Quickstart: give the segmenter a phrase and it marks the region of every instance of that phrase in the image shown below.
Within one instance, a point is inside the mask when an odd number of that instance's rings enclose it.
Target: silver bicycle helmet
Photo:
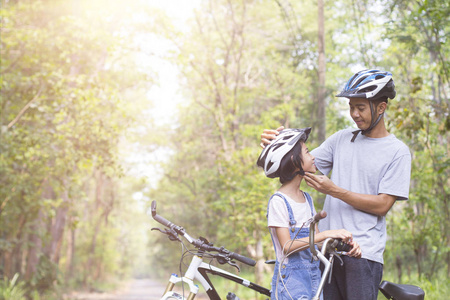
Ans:
[[[378,124],[381,119],[383,114],[377,116],[375,108],[375,104],[370,100],[382,100],[388,103],[388,98],[394,99],[396,95],[395,85],[392,77],[392,73],[375,69],[367,69],[358,72],[351,77],[343,89],[336,97],[357,98],[364,98],[368,99],[371,112],[371,124],[366,130],[357,130],[353,132],[353,136],[350,142],[354,142],[358,134],[360,133],[364,135],[370,133],[373,128]]]
[[[283,159],[299,142],[306,142],[311,131],[310,127],[306,128],[300,129],[286,129],[282,130],[272,143],[266,146],[262,151],[257,161],[257,165],[263,168],[266,176],[270,178],[275,178],[280,176],[280,166]]]
[[[394,99],[395,95],[396,95],[395,86],[390,72],[382,71],[375,69],[365,70],[360,71],[353,75],[347,83],[344,88],[336,97],[358,98],[377,99],[385,97],[387,98]]]

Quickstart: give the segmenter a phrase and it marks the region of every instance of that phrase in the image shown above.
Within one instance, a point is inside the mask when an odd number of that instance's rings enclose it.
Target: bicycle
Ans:
[[[315,232],[314,229],[315,224],[327,216],[326,212],[322,211],[313,216],[314,221],[310,224],[310,232],[309,241],[310,247],[313,257],[317,257],[324,265],[324,269],[322,273],[322,276],[317,294],[311,300],[318,300],[324,285],[326,277],[329,276],[329,280],[331,281],[331,272],[334,259],[337,256],[340,260],[338,251],[348,251],[351,249],[349,245],[337,240],[334,240],[329,238],[325,240],[322,246],[322,250],[320,252],[316,251],[313,241]],[[387,281],[382,281],[378,288],[387,299],[396,300],[424,300],[425,293],[421,288],[413,285],[398,284]],[[329,257],[327,260],[325,254],[329,252]],[[343,264],[342,259],[340,264]],[[339,244],[337,247],[335,243]]]
[[[199,292],[199,286],[193,282],[195,281],[199,282],[206,292],[207,296],[212,300],[222,300],[208,275],[218,276],[234,282],[270,298],[270,289],[264,287],[205,262],[203,260],[208,257],[211,261],[215,260],[220,264],[228,264],[240,270],[238,265],[232,260],[236,260],[250,266],[255,266],[257,262],[252,259],[233,252],[223,247],[216,247],[205,238],[194,239],[188,234],[184,228],[169,221],[156,213],[156,200],[151,203],[151,210],[153,219],[165,227],[164,229],[156,228],[151,228],[168,236],[171,241],[177,241],[183,243],[179,236],[183,237],[199,251],[194,253],[188,250],[193,256],[187,270],[184,275],[180,277],[176,274],[171,275],[168,283],[161,300],[173,299],[182,300],[193,300]],[[326,217],[326,212],[322,211],[309,220],[310,231],[309,244],[314,259],[318,259],[324,264],[324,268],[318,290],[316,294],[312,299],[316,300],[320,299],[320,295],[326,281],[327,277],[331,278],[331,271],[335,258],[339,258],[342,251],[346,252],[350,250],[350,246],[338,239],[327,238],[323,243],[320,251],[317,251],[314,243],[315,225],[322,219]],[[424,291],[416,286],[392,283],[384,280],[380,285],[380,290],[387,299],[400,300],[424,300]],[[189,294],[187,298],[184,297],[184,285],[183,287],[183,296],[173,290],[177,283],[186,283],[189,287]],[[229,292],[226,297],[227,300],[240,300],[234,293]],[[265,262],[272,265],[275,261],[267,261]],[[325,254],[329,255],[328,259]]]

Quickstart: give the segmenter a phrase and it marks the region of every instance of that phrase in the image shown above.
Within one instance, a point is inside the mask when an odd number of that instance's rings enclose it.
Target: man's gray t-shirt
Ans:
[[[359,134],[355,141],[351,142],[354,129],[349,128],[338,132],[327,139],[322,145],[311,152],[315,157],[315,164],[320,171],[327,176],[332,169],[331,179],[337,186],[356,193],[373,195],[386,194],[396,196],[397,200],[408,200],[411,168],[411,155],[407,146],[392,134],[383,138],[370,138]],[[362,257],[376,262],[383,263],[383,254],[386,242],[386,221],[384,216],[378,216],[358,210],[338,199],[327,195],[323,209],[329,215],[319,223],[320,231],[343,228],[351,232],[355,241],[361,245]]]

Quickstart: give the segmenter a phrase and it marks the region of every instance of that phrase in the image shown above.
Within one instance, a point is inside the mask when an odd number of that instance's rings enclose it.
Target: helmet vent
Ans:
[[[370,86],[361,90],[360,92],[363,93],[367,93],[373,91],[378,87],[374,85],[373,85],[371,86]]]
[[[283,146],[284,144],[279,143],[279,144],[274,145],[273,149],[271,150],[274,151]]]
[[[362,77],[351,87],[354,88],[358,87],[361,82],[367,78],[367,76],[364,76]]]

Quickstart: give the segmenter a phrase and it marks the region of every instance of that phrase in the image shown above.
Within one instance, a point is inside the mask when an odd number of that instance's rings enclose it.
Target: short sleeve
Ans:
[[[311,151],[311,153],[315,158],[315,164],[318,169],[322,174],[327,175],[329,174],[333,167],[333,157],[336,145],[340,135],[342,131],[339,131],[328,138],[318,147]]]
[[[287,210],[286,205],[281,197],[277,196],[273,196],[269,203],[268,216],[268,227],[285,227],[289,228],[289,215]]]
[[[379,187],[379,193],[392,195],[397,197],[397,200],[407,200],[409,195],[409,191],[411,171],[411,156],[408,150],[408,154],[404,154],[397,158],[391,163],[382,179],[381,179]]]

